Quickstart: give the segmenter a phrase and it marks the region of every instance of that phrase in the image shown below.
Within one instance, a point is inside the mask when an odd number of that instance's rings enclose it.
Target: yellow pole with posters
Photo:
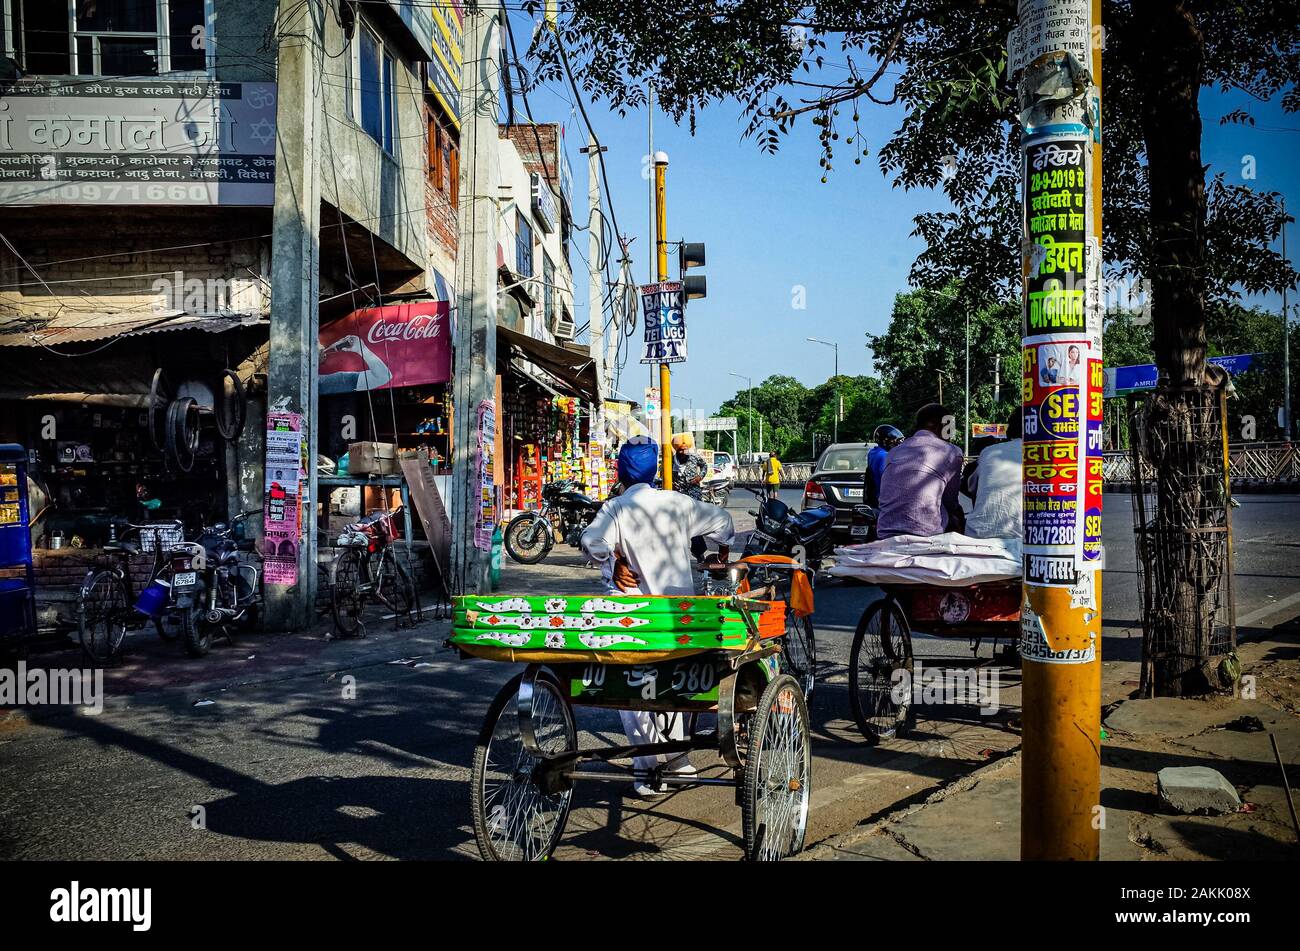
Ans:
[[[1061,270],[1059,254],[1053,262],[1049,256],[1024,255],[1023,274],[1027,298],[1024,353],[1025,581],[1021,647],[1023,670],[1021,860],[1097,860],[1105,815],[1100,803],[1100,685],[1101,663],[1100,476],[1088,462],[1101,449],[1089,432],[1099,435],[1102,386],[1099,308],[1083,303],[1082,314],[1093,317],[1088,328],[1064,319],[1071,332],[1062,332],[1054,318],[1062,312],[1055,288],[1032,293],[1043,271]],[[1030,205],[1030,189],[1057,187],[1034,175],[1037,169],[1051,175],[1070,165],[1053,162],[1081,142],[1085,184],[1077,191],[1090,205],[1083,233],[1095,239],[1098,254],[1102,238],[1100,113],[1101,63],[1101,0],[1076,0],[1075,15],[1088,18],[1091,71],[1099,111],[1089,137],[1063,130],[1055,140],[1050,118],[1022,142],[1026,223],[1035,214]],[[1062,462],[1075,465],[1076,503],[1085,510],[1071,518],[1070,545],[1078,545],[1084,563],[1076,576],[1073,562],[1049,547],[1065,538],[1053,537],[1053,498],[1041,494],[1044,485],[1059,475]],[[1074,394],[1041,364],[1073,348],[1087,352]],[[1099,269],[1067,263],[1065,279],[1095,278]],[[1045,428],[1064,422],[1066,434],[1077,419],[1078,439],[1045,436]],[[1021,4],[1021,32],[1031,34],[1035,5]],[[1050,240],[1026,227],[1026,237],[1050,248]],[[1054,316],[1035,325],[1035,306]],[[1043,150],[1062,149],[1045,156]]]
[[[668,155],[661,151],[654,155],[656,244],[657,258],[657,280],[662,283],[668,280],[668,261],[666,231],[666,172],[668,164]],[[672,427],[671,418],[670,365],[662,362],[659,366],[661,426],[660,431],[662,485],[665,490],[672,490],[672,449],[671,445]]]

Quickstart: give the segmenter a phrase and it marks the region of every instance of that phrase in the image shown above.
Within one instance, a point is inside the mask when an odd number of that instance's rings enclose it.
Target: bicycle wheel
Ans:
[[[810,703],[815,687],[816,647],[814,630],[810,616],[798,617],[787,605],[785,633],[782,644],[781,665],[783,672],[787,672],[797,680],[806,700]]]
[[[883,739],[892,738],[907,728],[911,714],[913,660],[910,630],[902,607],[893,598],[885,598],[870,605],[864,612],[857,626],[850,656],[850,699],[855,719],[867,742],[873,745]]]
[[[402,563],[393,547],[386,547],[381,554],[375,574],[378,579],[377,593],[384,604],[399,617],[409,615],[414,608],[415,602],[414,585],[406,568]]]
[[[365,553],[357,548],[346,548],[337,556],[331,568],[331,605],[336,631],[340,636],[349,637],[356,636],[361,628],[361,615],[368,598],[364,588],[367,580],[364,562]]]
[[[572,788],[567,784],[541,784],[546,779],[537,768],[543,762],[523,747],[516,702],[522,675],[516,675],[501,689],[488,711],[474,752],[471,787],[471,813],[476,842],[482,858],[487,861],[535,861],[549,858],[562,836],[571,804]],[[551,756],[577,749],[576,728],[572,712],[557,681],[543,673],[536,678],[533,711],[534,731],[541,749]]]
[[[796,680],[788,675],[780,675],[765,686],[750,728],[749,745],[744,768],[742,823],[746,858],[751,861],[776,861],[797,854],[802,850],[806,832],[811,789],[810,727],[806,703]]]
[[[504,536],[505,548],[512,559],[523,564],[534,564],[543,560],[552,548],[553,544],[551,534],[543,523],[545,517],[535,514],[527,514],[516,517],[508,524]]]
[[[78,630],[81,647],[89,659],[96,662],[108,662],[119,653],[124,640],[131,608],[125,583],[114,570],[100,569],[89,574],[83,583],[78,595],[77,608]]]

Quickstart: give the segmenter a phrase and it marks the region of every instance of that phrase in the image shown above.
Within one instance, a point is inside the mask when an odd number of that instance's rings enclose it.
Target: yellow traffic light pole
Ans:
[[[668,155],[661,151],[654,155],[655,193],[656,207],[655,216],[656,226],[657,280],[662,283],[668,280],[668,263],[666,229],[666,193],[665,189]],[[661,425],[660,426],[662,460],[661,465],[662,485],[665,490],[673,489],[672,476],[672,449],[671,444],[672,428],[670,412],[671,406],[671,377],[669,363],[660,363],[659,368]]]
[[[1054,190],[1052,208],[1060,208],[1060,197],[1074,188],[1068,209],[1086,224],[1066,239],[1076,243],[1082,233],[1096,242],[1084,255],[1100,256],[1102,234],[1100,112],[1101,62],[1101,0],[1076,0],[1070,7],[1079,22],[1087,16],[1093,90],[1081,94],[1096,100],[1095,124],[1082,136],[1069,125],[1052,126],[1061,113],[1046,110],[1035,115],[1045,123],[1031,136],[1026,128],[1022,146],[1025,241],[1034,254],[1024,254],[1025,311],[1024,344],[1025,579],[1021,650],[1023,661],[1021,852],[1022,860],[1097,860],[1104,813],[1100,804],[1101,518],[1099,417],[1102,397],[1100,289],[1086,286],[1100,276],[1099,260],[1090,268],[1052,254],[1052,241],[1060,242],[1060,214],[1044,215],[1031,205],[1031,189]],[[1073,388],[1056,385],[1056,371],[1046,367],[1047,357],[1068,354],[1071,348],[1086,353]],[[1043,540],[1064,541],[1051,533],[1068,524],[1061,514],[1072,485],[1080,512],[1071,509],[1069,544],[1054,551]],[[1034,37],[1034,5],[1021,4],[1020,32]],[[1059,501],[1043,493],[1065,468],[1070,472]],[[1049,271],[1061,279],[1034,293]],[[1082,562],[1059,552],[1075,545]],[[1070,178],[1076,157],[1084,182]]]

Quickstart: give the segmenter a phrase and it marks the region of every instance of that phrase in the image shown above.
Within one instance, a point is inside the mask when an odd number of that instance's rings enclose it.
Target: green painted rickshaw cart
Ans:
[[[786,627],[786,604],[731,596],[520,596],[493,594],[455,598],[452,644],[466,656],[525,664],[525,669],[502,688],[490,706],[474,754],[471,801],[474,831],[481,855],[490,860],[548,859],[560,841],[570,808],[573,783],[582,780],[634,780],[661,787],[732,786],[742,810],[745,857],[776,861],[802,851],[811,791],[810,719],[800,682],[782,670],[781,649]],[[579,706],[652,712],[663,719],[683,717],[684,739],[579,750],[574,711]],[[673,760],[692,750],[716,749],[725,770],[709,777],[673,767]],[[660,766],[636,769],[631,758],[658,756]]]

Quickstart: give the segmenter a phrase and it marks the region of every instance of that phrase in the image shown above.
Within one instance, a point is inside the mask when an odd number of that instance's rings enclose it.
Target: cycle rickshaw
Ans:
[[[809,718],[801,683],[781,669],[782,643],[786,630],[785,604],[733,596],[558,595],[549,597],[490,594],[455,598],[451,644],[467,656],[527,664],[524,670],[502,688],[490,706],[474,754],[471,799],[473,826],[479,851],[485,860],[536,860],[550,857],[564,831],[575,781],[637,780],[670,787],[733,786],[741,809],[745,856],[752,860],[778,860],[802,851],[812,788]],[[574,708],[580,706],[644,711],[685,718],[685,739],[579,750]],[[703,776],[671,768],[674,756],[714,748],[731,775]],[[639,756],[661,756],[661,765],[645,770],[615,762]],[[699,713],[716,713],[716,727],[702,728]]]
[[[968,637],[975,652],[983,640],[1004,641],[1003,656],[1015,657],[1020,631],[1022,588],[1019,577],[957,586],[892,583],[878,584],[886,596],[867,606],[856,626],[849,662],[850,696],[855,721],[870,744],[902,734],[913,722],[912,687],[915,672],[912,633],[915,629],[938,637]]]

